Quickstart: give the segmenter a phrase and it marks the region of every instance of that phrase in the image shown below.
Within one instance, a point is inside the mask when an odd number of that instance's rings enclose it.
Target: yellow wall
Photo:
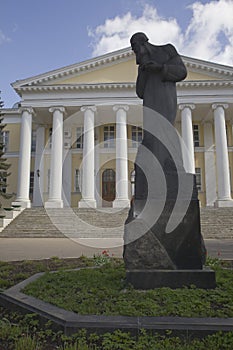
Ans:
[[[94,70],[90,72],[81,74],[68,79],[62,80],[58,82],[61,84],[69,84],[92,83],[96,83],[103,82],[101,83],[124,82],[135,82],[137,75],[137,67],[133,58],[132,60],[118,64],[99,69]],[[54,83],[57,84],[57,82]]]
[[[137,72],[138,68],[135,62],[135,58],[134,57],[128,61],[110,65],[106,67],[101,67],[88,72],[80,73],[72,77],[57,81],[53,83],[54,85],[58,84],[64,84],[97,83],[130,82],[135,82],[137,77]],[[221,79],[205,74],[188,71],[188,74],[185,80],[216,80]]]
[[[222,80],[215,77],[202,74],[189,71],[188,72],[187,76],[185,80],[189,81],[190,80],[218,80]]]
[[[3,131],[9,131],[9,143],[8,152],[17,152],[19,151],[20,137],[20,124],[7,124]]]

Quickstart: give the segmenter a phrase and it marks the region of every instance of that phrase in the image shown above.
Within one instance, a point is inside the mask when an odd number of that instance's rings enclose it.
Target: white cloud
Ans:
[[[107,19],[103,25],[96,27],[94,31],[89,31],[89,35],[93,37],[93,55],[98,55],[110,51],[130,46],[129,38],[136,32],[141,31],[145,32],[149,36],[150,40],[160,44],[170,41],[171,42],[181,43],[183,40],[183,36],[177,23],[176,19],[164,19],[159,16],[156,9],[146,4],[140,17],[131,16],[133,15],[129,12],[121,17],[118,16],[112,19]]]
[[[145,32],[152,43],[161,44],[169,42],[173,43],[181,54],[226,64],[233,65],[233,0],[224,0],[212,1],[204,4],[200,2],[195,2],[188,7],[192,10],[192,16],[186,29],[182,31],[175,18],[163,18],[158,15],[156,8],[149,5],[145,5],[143,10],[141,16],[136,17],[129,12],[121,17],[118,16],[112,19],[107,19],[104,24],[97,27],[93,30],[89,30],[89,35],[92,37],[93,55],[99,55],[107,52],[130,46],[129,39],[133,33],[140,31]]]
[[[204,5],[199,2],[197,2],[190,6],[193,11],[193,16],[187,29],[185,34],[186,38],[186,44],[183,51],[195,57],[199,57],[228,64],[233,64],[233,1],[229,0],[220,0],[218,1],[212,1]]]
[[[9,38],[0,30],[0,45],[6,42],[10,42],[12,40]]]

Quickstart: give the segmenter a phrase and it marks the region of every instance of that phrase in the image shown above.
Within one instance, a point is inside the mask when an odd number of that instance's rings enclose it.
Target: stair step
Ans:
[[[128,213],[128,209],[121,210],[109,208],[103,209],[84,209],[72,208],[54,209],[33,208],[26,209],[22,212],[5,228],[0,233],[0,237],[64,237],[64,236],[84,238],[98,238],[115,237],[119,238],[123,237],[124,227],[124,223]],[[202,233],[204,238],[233,238],[233,208],[201,208],[201,225]]]

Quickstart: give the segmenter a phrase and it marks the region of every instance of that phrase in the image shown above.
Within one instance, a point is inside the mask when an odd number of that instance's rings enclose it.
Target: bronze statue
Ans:
[[[150,44],[146,35],[140,32],[133,35],[130,40],[132,49],[135,53],[136,57],[136,62],[138,65],[138,75],[136,85],[136,92],[139,98],[143,99],[143,105],[154,110],[163,116],[173,124],[175,120],[177,107],[176,83],[186,78],[187,72],[186,68],[181,58],[173,45],[169,44],[165,45],[157,46]]]
[[[173,126],[175,121],[177,109],[177,102],[176,83],[183,80],[187,75],[187,70],[180,56],[172,44],[156,46],[149,43],[147,37],[144,33],[138,32],[132,36],[130,41],[132,49],[136,56],[136,63],[138,67],[138,75],[136,83],[136,92],[139,98],[143,99],[143,127],[144,135],[135,160],[135,193],[125,225],[124,242],[124,259],[127,271],[127,281],[135,286],[142,288],[152,287],[161,283],[147,281],[157,275],[156,271],[165,270],[183,270],[202,269],[206,252],[200,229],[200,214],[197,188],[194,174],[186,173],[183,164],[180,141],[180,137]],[[174,224],[169,232],[166,228],[172,218]],[[167,285],[170,283],[168,276]],[[196,283],[196,277],[192,280]],[[181,279],[178,284],[182,284]]]

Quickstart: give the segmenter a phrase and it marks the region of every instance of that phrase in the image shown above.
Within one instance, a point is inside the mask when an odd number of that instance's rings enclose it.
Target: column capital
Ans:
[[[21,107],[20,110],[21,114],[22,113],[25,111],[32,115],[35,115],[35,112],[32,107]]]
[[[190,108],[188,109],[194,110],[195,109],[195,105],[190,103],[191,104],[188,103],[186,104],[180,104],[179,106],[179,110],[184,110],[186,108]]]
[[[120,109],[122,109],[127,112],[129,110],[129,106],[128,105],[124,105],[118,104],[120,105],[114,105],[113,107],[113,111],[115,111],[115,112],[119,110]]]
[[[53,113],[57,110],[61,112],[61,113],[65,113],[66,111],[64,107],[62,106],[53,106],[49,108],[49,112],[52,113]]]
[[[230,106],[226,103],[216,103],[212,104],[212,109],[215,110],[219,107],[223,107],[221,108],[226,109]]]
[[[96,106],[92,105],[94,106],[82,106],[80,110],[82,111],[80,112],[86,112],[84,111],[91,110],[92,112],[96,112],[97,110]]]

